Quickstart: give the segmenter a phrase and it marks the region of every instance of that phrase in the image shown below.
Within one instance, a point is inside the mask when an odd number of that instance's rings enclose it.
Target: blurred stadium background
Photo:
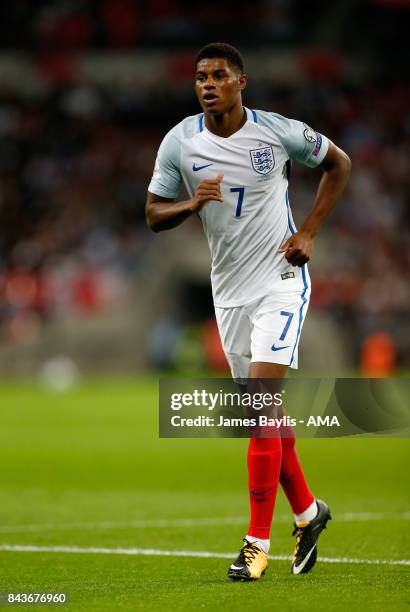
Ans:
[[[352,156],[353,174],[347,191],[318,238],[311,268],[313,294],[301,345],[302,371],[388,373],[405,371],[410,359],[410,332],[408,324],[410,256],[409,203],[410,90],[408,84],[408,20],[410,3],[406,0],[317,1],[255,0],[251,3],[208,2],[202,6],[181,0],[17,0],[0,6],[0,369],[4,375],[73,376],[77,373],[131,373],[158,369],[224,370],[225,366],[214,325],[209,278],[209,255],[199,222],[194,218],[176,230],[157,236],[146,228],[144,216],[145,197],[158,145],[167,130],[187,115],[199,112],[193,90],[193,57],[200,46],[215,39],[237,45],[243,53],[250,82],[244,98],[246,106],[274,111],[303,120],[330,137]],[[320,173],[299,166],[294,168],[290,194],[296,220],[302,219],[312,204]]]

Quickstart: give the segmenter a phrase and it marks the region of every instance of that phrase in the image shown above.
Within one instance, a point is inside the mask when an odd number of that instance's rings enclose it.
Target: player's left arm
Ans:
[[[310,260],[312,252],[314,240],[322,224],[340,197],[348,180],[351,169],[351,162],[347,154],[330,141],[327,153],[319,167],[323,170],[323,175],[320,181],[313,208],[298,231],[287,240],[277,252],[285,254],[286,260],[294,266],[302,266]]]

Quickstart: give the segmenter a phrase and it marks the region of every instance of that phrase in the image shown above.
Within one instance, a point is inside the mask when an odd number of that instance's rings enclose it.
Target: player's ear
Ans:
[[[245,89],[247,82],[247,76],[244,74],[240,74],[238,79],[239,87],[241,91]]]

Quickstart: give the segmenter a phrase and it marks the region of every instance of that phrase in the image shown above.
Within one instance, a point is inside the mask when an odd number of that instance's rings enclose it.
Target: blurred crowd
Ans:
[[[244,19],[252,19],[256,27],[255,36],[261,33],[262,18],[269,9],[269,5],[274,3],[263,0],[257,0],[251,5],[241,5],[228,0],[222,4],[210,1],[200,6],[184,0],[70,0],[18,0],[7,8],[7,15],[4,23],[15,27],[13,34],[9,28],[0,28],[2,35],[2,45],[15,46],[17,33],[17,44],[31,49],[42,50],[51,47],[62,49],[78,49],[98,48],[125,49],[140,44],[157,45],[166,42],[180,42],[183,38],[192,42],[202,31],[210,26],[223,27],[227,25],[240,27]],[[287,22],[286,16],[290,3],[282,0],[277,7],[276,13],[278,26],[280,21]],[[218,20],[214,19],[216,7],[218,11]],[[281,12],[285,16],[280,20]]]
[[[407,46],[407,26],[405,17],[409,7],[409,0],[344,0],[305,2],[298,0],[255,0],[245,3],[234,0],[208,0],[202,4],[187,0],[35,0],[15,0],[11,3],[0,3],[0,48],[23,49],[38,53],[47,52],[51,49],[78,51],[93,49],[123,50],[138,47],[165,48],[200,46],[212,39],[228,40],[234,44],[263,47],[267,45],[323,45],[367,55],[382,62],[393,35],[396,52],[399,48],[401,53],[396,54],[396,62],[405,66],[404,50]]]
[[[0,219],[2,230],[0,245],[0,327],[7,337],[18,339],[36,330],[39,324],[69,310],[92,314],[118,300],[127,290],[130,278],[138,274],[145,242],[150,237],[145,227],[143,204],[154,155],[152,135],[146,138],[109,105],[103,103],[99,92],[90,88],[76,87],[52,92],[44,98],[34,100],[3,95],[0,104]]]
[[[76,50],[94,48],[125,49],[139,45],[152,46],[196,44],[201,36],[208,36],[211,28],[214,38],[225,38],[227,29],[239,40],[249,43],[297,40],[302,41],[308,37],[307,26],[326,10],[326,2],[319,1],[307,7],[303,3],[292,0],[255,0],[251,3],[239,3],[234,0],[226,0],[222,3],[214,0],[199,4],[184,0],[35,0],[16,0],[0,10],[0,45],[6,47],[19,47],[43,51],[49,48]],[[244,23],[250,24],[252,28],[243,28]]]

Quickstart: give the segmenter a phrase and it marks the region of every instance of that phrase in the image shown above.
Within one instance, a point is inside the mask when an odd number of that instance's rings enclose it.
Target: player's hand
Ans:
[[[195,196],[191,199],[192,205],[191,211],[195,212],[199,212],[208,201],[213,200],[222,202],[223,200],[220,189],[221,182],[224,175],[223,173],[219,173],[214,179],[201,181],[196,191]]]
[[[285,253],[286,260],[293,266],[302,266],[310,260],[313,247],[313,237],[303,231],[299,231],[288,239],[278,251],[278,253]]]

